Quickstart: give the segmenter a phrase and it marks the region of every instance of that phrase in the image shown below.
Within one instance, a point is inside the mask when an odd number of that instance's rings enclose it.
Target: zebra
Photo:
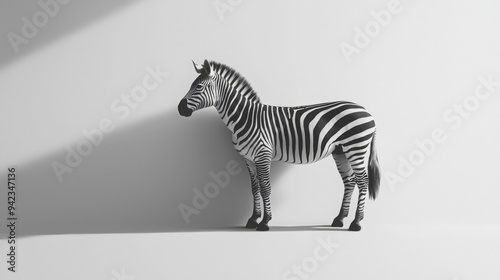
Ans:
[[[380,183],[380,169],[375,148],[375,139],[376,129],[374,119],[363,107],[351,102],[341,101],[294,107],[273,106],[261,103],[260,99],[247,80],[232,68],[224,64],[205,60],[203,64],[197,64],[193,61],[194,68],[199,75],[194,81],[186,95],[182,98],[178,106],[179,115],[189,117],[194,111],[211,106],[216,108],[222,120],[232,134],[232,141],[235,148],[244,158],[250,177],[253,200],[253,211],[245,227],[262,231],[269,231],[269,222],[272,218],[270,198],[271,192],[270,175],[271,161],[279,161],[298,164],[313,163],[332,154],[344,185],[344,193],[340,211],[331,224],[332,227],[343,227],[343,219],[348,215],[351,197],[355,186],[358,185],[359,195],[355,218],[349,226],[350,231],[361,231],[360,221],[364,218],[365,199],[368,192],[370,199],[376,200]],[[263,203],[263,219],[258,222],[262,214],[261,199]]]

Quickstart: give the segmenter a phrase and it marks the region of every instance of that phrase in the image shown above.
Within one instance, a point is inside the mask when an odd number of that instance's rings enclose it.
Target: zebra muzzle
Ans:
[[[178,107],[179,114],[182,116],[187,117],[191,116],[193,110],[189,109],[187,106],[187,101],[186,99],[182,99],[179,104]]]

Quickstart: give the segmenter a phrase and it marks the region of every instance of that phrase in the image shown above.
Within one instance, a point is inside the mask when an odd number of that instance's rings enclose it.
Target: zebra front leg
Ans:
[[[270,156],[255,161],[256,168],[257,172],[257,177],[259,182],[260,190],[264,206],[264,215],[262,220],[257,227],[257,231],[268,231],[269,229],[268,223],[272,218],[271,208],[270,201],[271,188],[270,181],[270,171],[271,161]]]
[[[257,228],[258,224],[257,220],[261,217],[261,212],[260,199],[261,199],[259,183],[256,173],[256,168],[254,163],[246,159],[246,163],[249,174],[250,175],[251,183],[253,198],[253,212],[251,217],[249,218],[247,223],[245,227],[254,229]]]
[[[358,186],[359,190],[359,194],[356,215],[354,221],[350,224],[349,230],[354,231],[360,231],[361,229],[360,222],[364,217],[364,208],[366,196],[368,189],[368,178],[367,173],[368,172],[364,171],[362,173],[358,173],[354,176],[356,176],[356,183]]]
[[[348,216],[352,194],[355,186],[354,174],[352,169],[344,153],[340,154],[332,154],[337,166],[337,168],[340,174],[344,184],[344,194],[340,211],[337,217],[333,221],[331,227],[343,227],[343,219]]]

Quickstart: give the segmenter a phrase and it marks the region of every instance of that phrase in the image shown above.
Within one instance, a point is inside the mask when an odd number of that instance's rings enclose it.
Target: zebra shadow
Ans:
[[[270,231],[277,232],[291,232],[306,231],[310,232],[315,231],[342,232],[348,233],[352,232],[345,228],[337,228],[330,225],[312,225],[294,226],[270,225]],[[242,231],[240,226],[234,226],[232,227],[210,228],[205,229],[205,231],[224,232],[224,231],[231,232],[254,232],[251,230]]]
[[[18,211],[20,218],[19,236],[54,234],[124,233],[198,231],[218,228],[244,226],[252,211],[252,197],[249,177],[243,159],[233,148],[230,133],[217,115],[195,115],[188,119],[180,116],[176,110],[122,128],[118,127],[112,132],[104,135],[102,142],[92,150],[72,172],[63,174],[63,181],[59,182],[51,164],[56,161],[64,164],[67,153],[65,148],[28,163],[18,164]],[[202,209],[193,203],[193,198],[208,184],[217,182],[209,173],[227,172],[229,162],[234,169],[227,186],[214,195],[213,190]],[[179,207],[182,203],[198,211],[189,215],[188,224]],[[272,176],[277,179],[284,170],[283,165],[277,165]],[[69,147],[75,147],[77,143],[70,143]],[[237,175],[234,170],[239,170]]]

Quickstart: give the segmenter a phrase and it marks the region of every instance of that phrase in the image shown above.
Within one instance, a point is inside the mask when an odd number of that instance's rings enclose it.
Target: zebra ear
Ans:
[[[201,73],[203,69],[203,67],[204,66],[197,64],[192,60],[195,70],[198,74],[202,74]]]
[[[212,68],[208,61],[208,60],[205,59],[204,63],[203,68],[205,72],[208,76],[212,76]]]

